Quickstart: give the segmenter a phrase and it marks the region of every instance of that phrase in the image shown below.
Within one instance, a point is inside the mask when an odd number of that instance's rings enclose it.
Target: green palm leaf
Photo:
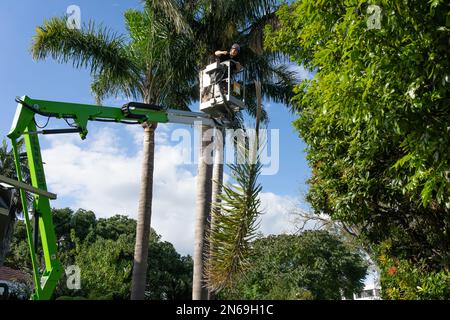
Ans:
[[[62,18],[52,18],[43,22],[43,25],[36,28],[36,33],[33,38],[31,51],[34,59],[41,60],[50,57],[61,63],[67,63],[71,61],[75,68],[90,68],[91,74],[98,74],[103,72],[107,72],[112,76],[124,77],[137,70],[136,66],[126,50],[124,49],[125,45],[125,38],[116,34],[101,26],[97,28],[95,24],[91,22],[81,30],[73,29],[69,29],[66,24],[66,19]]]
[[[210,244],[209,258],[207,263],[206,276],[210,290],[215,291],[219,291],[226,287],[233,287],[235,279],[240,275],[244,274],[246,269],[250,265],[246,259],[250,251],[250,243],[255,238],[258,227],[258,218],[261,213],[260,208],[261,203],[259,197],[262,187],[257,181],[262,167],[258,160],[256,164],[249,163],[230,165],[231,172],[236,184],[232,184],[222,185],[223,193],[219,196],[220,202],[214,207],[212,212],[214,223],[209,235]]]

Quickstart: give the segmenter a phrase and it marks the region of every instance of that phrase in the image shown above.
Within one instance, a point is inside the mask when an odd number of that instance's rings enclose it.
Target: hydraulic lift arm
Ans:
[[[47,300],[51,298],[63,271],[58,258],[55,230],[53,223],[50,204],[51,194],[47,192],[47,188],[38,135],[43,134],[79,133],[82,139],[86,138],[88,131],[87,126],[89,121],[114,122],[130,124],[138,124],[146,122],[163,123],[175,123],[194,124],[198,122],[211,126],[226,126],[227,122],[220,122],[203,113],[172,110],[165,110],[158,106],[132,102],[125,105],[121,108],[40,100],[36,100],[25,96],[16,100],[18,104],[12,127],[8,136],[11,140],[15,159],[18,182],[9,183],[19,188],[26,226],[28,243],[30,250],[34,277],[35,289],[32,299],[37,300]],[[69,129],[47,130],[38,131],[35,119],[36,115],[52,118],[64,119],[72,127]],[[21,171],[18,141],[22,136],[24,137],[32,187],[24,187],[23,175]],[[41,271],[38,264],[37,251],[38,229],[41,241],[45,265],[45,269]],[[34,199],[30,210],[27,202],[26,191],[32,190],[34,194]],[[35,221],[34,234],[30,218],[30,212],[34,217]]]

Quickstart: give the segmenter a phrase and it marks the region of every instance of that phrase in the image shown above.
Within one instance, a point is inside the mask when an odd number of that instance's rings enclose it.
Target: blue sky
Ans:
[[[122,15],[125,9],[141,7],[138,0],[107,1],[69,1],[53,0],[31,1],[15,1],[7,0],[0,2],[0,27],[2,38],[0,44],[0,136],[5,137],[10,127],[16,107],[14,100],[16,96],[26,95],[39,99],[85,103],[95,103],[90,91],[90,76],[88,70],[76,70],[70,65],[61,65],[52,60],[36,62],[32,60],[29,49],[34,30],[47,18],[63,15],[69,5],[75,4],[81,8],[82,21],[86,22],[91,19],[106,26],[119,33],[125,33]],[[108,161],[116,161],[109,152],[113,150],[119,153],[125,165],[137,159],[140,148],[139,139],[139,130],[120,126],[92,124],[87,142],[82,142],[77,136],[45,138],[41,139],[44,158],[50,190],[59,194],[60,198],[54,205],[60,207],[67,206],[74,207],[91,204],[78,199],[84,194],[81,188],[86,188],[80,180],[77,189],[68,188],[64,183],[70,184],[74,180],[70,176],[65,179],[64,174],[70,172],[70,167],[55,169],[51,165],[62,166],[60,159],[70,149],[78,159],[76,163],[70,164],[82,172],[89,169],[80,166],[84,159],[88,159],[91,151],[96,163],[86,163],[94,169],[105,164],[101,158],[103,151]],[[272,210],[276,205],[278,211],[288,210],[288,204],[276,203],[290,201],[289,205],[307,191],[306,181],[310,173],[305,158],[304,150],[305,146],[291,125],[295,118],[283,105],[266,102],[264,106],[268,109],[271,121],[268,128],[280,129],[280,169],[277,175],[261,176],[264,192],[272,196],[267,199],[267,210]],[[175,143],[168,139],[173,131],[182,127],[177,125],[169,125],[158,132],[162,147],[174,147]],[[196,165],[179,166],[175,164],[173,170],[181,175],[189,174],[195,179]],[[113,98],[104,103],[119,107],[123,102]],[[100,213],[100,215],[123,213],[134,215],[124,207],[118,212]],[[52,121],[51,125],[55,127],[64,127],[64,123]],[[62,173],[56,177],[48,176],[54,171]],[[133,172],[128,174],[135,180],[139,177]],[[136,195],[129,192],[130,201]],[[87,185],[91,176],[85,176]],[[99,190],[98,202],[104,203],[101,199]],[[127,194],[125,185],[122,193]],[[174,148],[166,150],[169,154]],[[96,208],[84,207],[95,211]],[[102,186],[96,186],[95,192]],[[165,159],[163,152],[160,158]],[[65,163],[73,160],[67,159]],[[179,178],[176,174],[174,180]],[[50,159],[45,156],[55,157]]]

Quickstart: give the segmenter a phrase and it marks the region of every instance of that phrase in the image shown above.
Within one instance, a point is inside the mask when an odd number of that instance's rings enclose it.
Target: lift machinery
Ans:
[[[0,185],[7,186],[20,190],[20,198],[22,205],[27,234],[27,239],[30,250],[35,290],[32,296],[32,300],[47,300],[51,298],[63,271],[58,258],[58,252],[54,225],[52,219],[50,200],[56,199],[57,195],[47,191],[47,187],[38,135],[78,133],[83,141],[88,136],[88,123],[93,121],[122,123],[127,124],[141,124],[145,122],[193,124],[198,123],[213,127],[228,127],[229,112],[236,112],[244,107],[245,93],[237,89],[237,85],[243,86],[245,73],[241,73],[241,79],[239,83],[233,83],[232,66],[228,61],[221,64],[215,64],[215,68],[208,66],[201,74],[201,91],[207,86],[215,86],[214,93],[201,102],[200,112],[194,112],[166,109],[159,106],[133,102],[128,103],[120,108],[103,106],[40,100],[33,99],[26,96],[15,99],[18,104],[12,126],[8,136],[11,142],[15,160],[17,181],[0,175]],[[39,129],[36,123],[36,116],[41,116],[49,118],[63,119],[69,127],[64,129]],[[28,162],[31,185],[24,183],[23,175],[20,164],[22,156],[26,156]],[[0,194],[0,214],[4,215],[8,214],[8,197]],[[37,254],[39,237],[41,242],[44,261],[44,270],[40,269]],[[26,154],[19,154],[18,140],[24,138]],[[33,194],[33,202],[28,204],[27,192]],[[218,73],[210,71],[220,71],[220,81],[216,81]],[[34,226],[32,226],[31,214],[34,218]]]

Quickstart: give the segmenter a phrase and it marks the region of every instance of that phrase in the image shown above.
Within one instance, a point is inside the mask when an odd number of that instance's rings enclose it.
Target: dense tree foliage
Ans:
[[[446,270],[429,270],[426,264],[422,261],[412,263],[410,260],[394,258],[390,255],[390,242],[386,241],[380,246],[379,251],[378,264],[380,268],[381,282],[383,286],[381,293],[383,299],[406,300],[431,299],[435,300],[439,299],[448,300],[450,296],[450,271]]]
[[[68,296],[80,296],[91,299],[128,299],[130,294],[131,278],[133,263],[134,242],[136,230],[136,221],[125,216],[116,215],[110,218],[97,218],[93,212],[80,209],[74,213],[71,209],[53,209],[53,216],[56,232],[61,263],[66,268],[72,265],[79,266],[81,273],[81,289],[73,291],[67,288],[65,274],[59,283],[55,297]],[[191,295],[192,275],[192,260],[190,256],[180,256],[170,242],[163,242],[158,234],[152,229],[149,246],[149,265],[147,269],[148,278],[146,294],[146,299],[189,299]],[[26,242],[26,230],[23,222],[19,221],[16,226],[11,245],[11,251],[6,260],[6,265],[30,273],[31,269],[28,246]]]
[[[360,254],[352,250],[336,237],[325,231],[307,231],[299,235],[281,235],[258,239],[253,244],[253,249],[248,261],[251,265],[246,274],[241,276],[234,290],[225,290],[222,294],[224,298],[247,299],[341,299],[343,295],[349,296],[363,288],[363,281],[368,267]]]
[[[6,255],[9,251],[10,244],[16,219],[16,215],[22,211],[19,192],[15,190],[6,189],[0,186],[0,203],[4,210],[9,210],[9,215],[0,214],[0,266],[2,266]],[[0,174],[13,179],[17,179],[16,168],[13,151],[8,144],[6,140],[2,140],[0,147]],[[29,172],[27,164],[27,158],[21,157],[20,162],[20,166],[22,173],[22,179],[27,182],[29,182]],[[24,143],[24,139],[18,141],[17,147],[19,153],[23,151]],[[29,193],[26,197],[30,198]]]
[[[279,11],[280,27],[267,35],[266,44],[274,50],[280,50],[316,74],[313,79],[304,81],[296,89],[295,101],[299,117],[295,125],[308,147],[308,159],[313,171],[308,199],[317,212],[325,213],[356,228],[369,244],[379,244],[389,240],[389,255],[419,264],[422,260],[427,270],[448,270],[450,266],[450,125],[450,79],[449,75],[450,65],[449,52],[450,20],[448,1],[439,0],[429,1],[412,0],[394,1],[322,1],[304,0],[283,6]]]

